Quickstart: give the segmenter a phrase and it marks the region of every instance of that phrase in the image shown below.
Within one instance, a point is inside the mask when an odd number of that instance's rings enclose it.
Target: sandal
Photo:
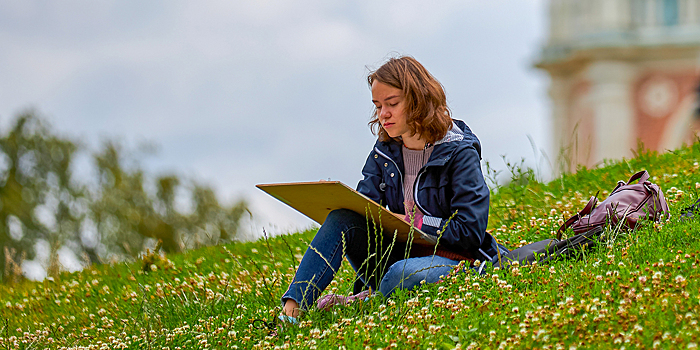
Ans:
[[[370,296],[372,290],[366,290],[351,296],[345,296],[334,294],[328,294],[320,298],[317,302],[317,308],[323,310],[329,310],[332,306],[340,304],[341,305],[347,305],[353,302],[358,299],[365,300]]]

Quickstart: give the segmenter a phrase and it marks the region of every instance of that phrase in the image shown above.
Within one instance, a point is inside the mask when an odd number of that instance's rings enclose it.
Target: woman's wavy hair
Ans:
[[[407,124],[411,131],[420,135],[427,143],[432,144],[444,137],[452,125],[451,114],[446,102],[446,96],[443,86],[415,59],[409,56],[391,58],[378,69],[369,73],[367,79],[371,90],[373,82],[377,81],[401,90],[403,94]],[[381,125],[376,108],[368,125],[380,141],[387,141],[391,138]]]

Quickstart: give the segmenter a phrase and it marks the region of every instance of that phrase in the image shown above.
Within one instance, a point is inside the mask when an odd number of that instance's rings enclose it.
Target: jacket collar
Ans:
[[[478,138],[473,134],[468,126],[462,120],[453,120],[452,127],[443,138],[436,142],[428,162],[425,166],[442,166],[446,164],[457,149],[463,147],[472,147],[476,149],[481,158],[481,147]],[[398,163],[403,165],[401,153],[402,142],[393,139],[385,142],[377,141],[375,145],[376,148],[390,157]]]

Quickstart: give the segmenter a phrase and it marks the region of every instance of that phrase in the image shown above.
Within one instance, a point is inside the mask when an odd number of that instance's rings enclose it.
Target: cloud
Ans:
[[[363,50],[363,42],[362,34],[351,22],[347,21],[337,20],[333,21],[315,22],[300,26],[287,31],[280,32],[279,42],[283,53],[287,55],[292,59],[307,64],[316,64],[341,59],[359,50]]]
[[[148,140],[160,145],[160,153],[145,163],[154,173],[176,170],[215,185],[226,199],[247,195],[261,218],[279,226],[306,225],[308,220],[253,187],[255,183],[339,179],[353,187],[359,179],[361,168],[374,141],[366,126],[371,108],[365,78],[366,66],[377,67],[392,50],[416,56],[445,86],[455,117],[467,121],[484,143],[484,154],[490,158],[504,152],[514,159],[531,154],[526,135],[531,133],[539,144],[547,137],[541,130],[547,111],[543,76],[531,73],[530,61],[543,34],[543,1],[443,1],[438,4],[414,0],[335,2],[316,0],[257,0],[178,2],[156,1],[82,2],[47,3],[11,0],[0,2],[0,116],[4,122],[22,108],[32,105],[45,112],[59,130],[93,144],[102,136],[121,136],[131,141]]]

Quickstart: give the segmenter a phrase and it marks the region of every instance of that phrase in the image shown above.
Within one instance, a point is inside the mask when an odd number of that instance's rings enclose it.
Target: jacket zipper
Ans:
[[[430,216],[434,216],[428,211],[419,203],[417,194],[418,192],[418,186],[419,180],[421,175],[424,174],[427,167],[423,166],[419,172],[414,183],[414,194],[413,192],[414,201],[418,207],[424,214]],[[383,158],[387,159],[393,163],[399,174],[401,182],[400,183],[403,187],[403,176],[395,161],[380,151],[375,147],[374,151],[383,157]]]
[[[392,159],[380,151],[375,147],[374,149],[376,153],[377,153],[383,157],[384,158],[392,162],[395,167],[397,172],[399,173],[400,181],[401,186],[403,186],[403,176],[396,162]],[[403,193],[403,191],[400,192]]]
[[[417,176],[413,186],[414,190],[413,192],[414,202],[423,213],[428,216],[434,216],[429,212],[419,203],[418,198],[418,186],[421,175],[425,173],[425,169],[427,169],[428,168],[424,166],[419,172]]]

